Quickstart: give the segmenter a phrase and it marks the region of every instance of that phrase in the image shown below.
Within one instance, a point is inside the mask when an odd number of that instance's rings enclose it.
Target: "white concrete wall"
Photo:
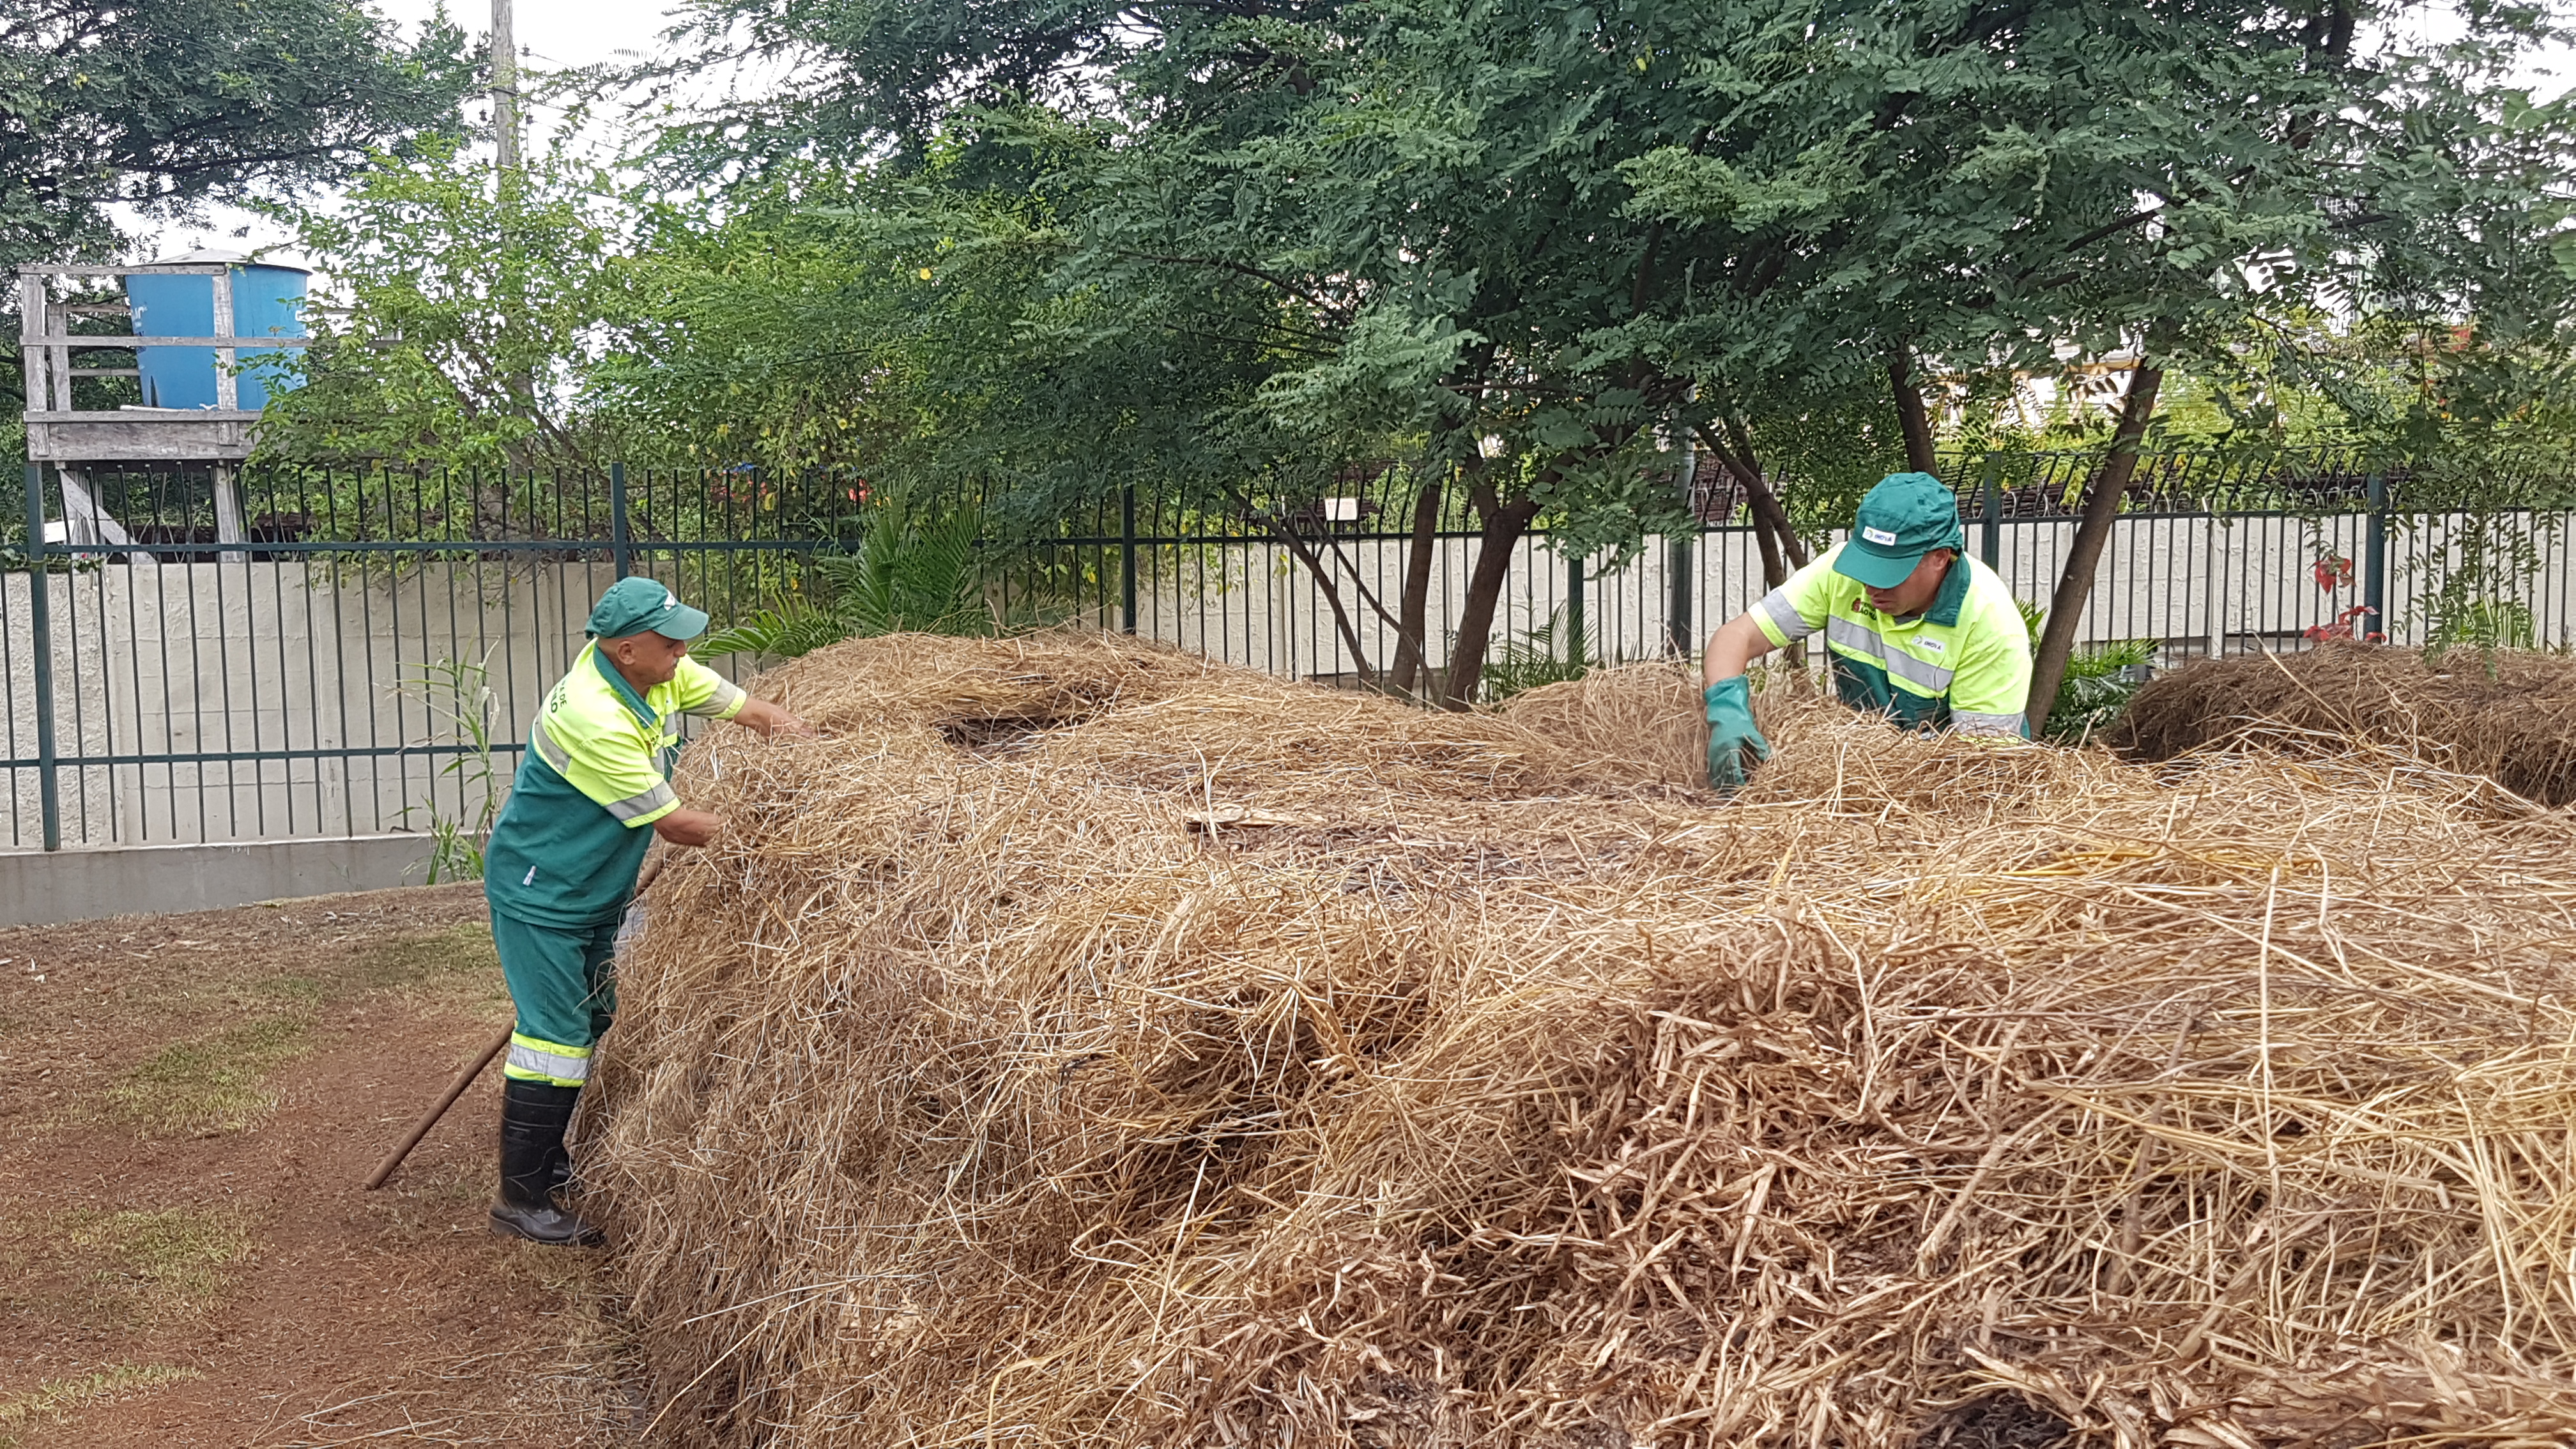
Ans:
[[[415,835],[104,848],[0,854],[0,927],[43,924],[129,914],[206,910],[269,900],[425,883],[428,841]]]
[[[73,844],[282,839],[428,829],[436,815],[469,819],[481,802],[445,756],[292,757],[325,750],[455,744],[460,734],[424,697],[421,668],[442,659],[482,663],[488,673],[494,734],[515,745],[539,697],[579,650],[588,605],[613,576],[608,564],[462,562],[395,568],[238,562],[101,567],[48,577],[60,756],[262,751],[291,757],[228,763],[66,767],[60,772],[64,840]],[[2202,651],[2216,621],[2235,649],[2295,638],[2359,599],[2359,584],[2323,592],[2308,572],[2319,553],[2361,554],[2361,518],[2125,521],[2117,529],[2084,619],[2083,639],[2162,638],[2169,660]],[[1357,668],[1319,588],[1285,547],[1260,543],[1139,549],[1139,634],[1259,669],[1303,677],[1349,677]],[[1594,559],[1585,569],[1585,625],[1593,658],[1635,659],[1662,651],[1668,554],[1660,538],[1615,572]],[[36,752],[29,575],[0,575],[0,760],[32,760]],[[2426,519],[2392,531],[2387,599],[2398,642],[2421,642],[2427,623],[2420,600],[2456,562],[2460,519]],[[1401,539],[1344,542],[1333,562],[1364,655],[1379,666],[1393,659],[1392,629],[1362,597],[1398,611],[1406,545]],[[1694,629],[1700,637],[1759,597],[1762,573],[1750,534],[1726,531],[1695,540]],[[1566,619],[1568,563],[1539,539],[1522,540],[1497,620],[1497,645]],[[2569,643],[2576,617],[2568,539],[2545,529],[2518,599],[2534,612],[2541,643]],[[2022,598],[2044,604],[2075,526],[2069,520],[2006,523],[2000,570]],[[1440,541],[1431,596],[1431,664],[1442,666],[1477,551],[1473,538]],[[16,766],[0,794],[0,851],[38,846],[38,771]],[[1088,552],[1083,620],[1118,627],[1116,547]],[[505,781],[516,755],[495,760]]]
[[[2289,640],[2361,600],[2361,578],[2331,591],[2319,589],[2310,568],[2326,552],[2360,558],[2363,519],[2126,519],[2114,530],[2078,635],[2087,643],[2145,637],[2167,641],[2171,658],[2203,651],[2215,627],[2230,650]],[[1281,545],[1140,550],[1139,634],[1276,673],[1310,677],[1354,674],[1351,652],[1309,570]],[[1606,572],[1607,556],[1587,562],[1584,574],[1586,632],[1593,657],[1634,660],[1660,653],[1666,624],[1668,551],[1660,538],[1619,569]],[[1392,659],[1394,630],[1365,601],[1372,595],[1390,616],[1399,611],[1406,544],[1399,540],[1352,540],[1332,551],[1331,563],[1365,658],[1380,666]],[[2386,599],[2398,643],[2422,643],[2428,623],[2421,601],[2455,553],[2444,541],[2464,525],[2457,519],[2431,518],[2391,531]],[[1759,552],[1749,532],[1704,534],[1694,546],[1693,612],[1698,636],[1754,604],[1763,590]],[[1524,637],[1555,620],[1561,637],[1570,585],[1567,560],[1537,538],[1520,541],[1497,620],[1497,640]],[[2072,520],[2007,521],[2001,530],[1997,569],[2021,599],[2046,607],[2076,527]],[[2539,563],[2520,582],[2544,643],[2576,641],[2568,538],[2553,531],[2540,536]],[[1445,539],[1439,546],[1430,599],[1432,664],[1442,665],[1477,552],[1474,539]],[[1115,600],[1086,616],[1111,629],[1118,625]],[[1982,548],[1979,530],[1970,525],[1969,549]]]
[[[433,806],[457,817],[478,804],[449,754],[312,758],[330,750],[458,744],[462,738],[422,671],[440,659],[479,663],[486,672],[493,734],[516,743],[539,696],[579,649],[587,608],[612,575],[607,565],[555,564],[520,570],[471,563],[345,573],[299,563],[227,562],[104,567],[48,577],[58,757],[263,752],[278,758],[228,762],[69,766],[59,772],[63,839],[68,843],[240,840],[427,830]],[[30,578],[15,573],[0,581],[0,652],[6,655],[8,758],[36,755]],[[38,772],[12,770],[0,847],[37,845]],[[506,777],[516,755],[501,755],[495,764]]]

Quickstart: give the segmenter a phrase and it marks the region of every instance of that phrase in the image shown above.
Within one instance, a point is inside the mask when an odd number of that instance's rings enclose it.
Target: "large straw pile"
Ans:
[[[2565,1444],[2576,1429],[2576,1047],[2568,822],[2401,756],[2203,758],[2157,773],[2094,753],[1908,738],[1776,686],[1760,702],[1780,754],[1736,804],[1694,793],[1693,689],[1652,667],[1538,692],[1504,717],[1433,715],[1113,642],[895,639],[841,646],[768,678],[835,739],[694,750],[684,790],[740,823],[665,879],[623,985],[587,1159],[646,1341],[663,1442],[717,1445],[1741,1446]]]
[[[2228,740],[2249,728],[2279,738],[2286,732],[2320,738],[2333,748],[2355,739],[2404,748],[2454,771],[2487,776],[2527,798],[2553,805],[2576,803],[2576,660],[2552,653],[2458,649],[2432,660],[2413,650],[2356,644],[2333,644],[2291,655],[2258,654],[2195,662],[2151,682],[2139,692],[2113,736],[2113,743],[2146,759],[2163,760]]]

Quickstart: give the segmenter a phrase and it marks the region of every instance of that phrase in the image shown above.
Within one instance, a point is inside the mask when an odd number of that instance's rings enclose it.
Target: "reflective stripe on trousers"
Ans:
[[[574,1048],[513,1032],[505,1063],[505,1073],[548,1080],[561,1085],[580,1085],[586,1082],[592,1053],[586,1048]]]

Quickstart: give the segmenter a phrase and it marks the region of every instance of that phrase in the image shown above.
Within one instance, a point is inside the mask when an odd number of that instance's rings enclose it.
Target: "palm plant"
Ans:
[[[795,658],[843,639],[909,632],[978,636],[994,633],[995,620],[983,600],[976,544],[982,519],[973,509],[927,516],[897,501],[880,508],[855,552],[817,556],[813,565],[819,589],[779,601],[709,636],[697,647],[700,654],[749,653],[771,658]]]

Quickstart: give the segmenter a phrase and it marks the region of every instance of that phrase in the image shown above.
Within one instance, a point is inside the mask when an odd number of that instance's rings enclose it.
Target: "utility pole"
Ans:
[[[497,295],[516,296],[520,280],[514,236],[517,207],[522,195],[519,72],[513,22],[513,0],[491,0],[490,64],[492,117],[495,148],[495,200],[499,209],[500,273]],[[534,416],[533,374],[527,370],[514,368],[505,373],[506,384],[524,416]]]
[[[520,120],[512,0],[492,0],[490,47],[491,88],[490,93],[496,152],[496,167],[505,185],[520,166],[519,142]]]

